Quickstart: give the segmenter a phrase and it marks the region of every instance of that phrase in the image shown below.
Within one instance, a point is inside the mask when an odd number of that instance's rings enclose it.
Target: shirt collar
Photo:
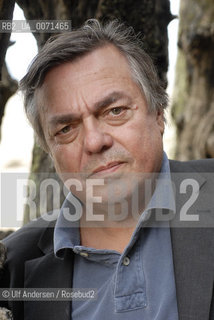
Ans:
[[[64,202],[60,210],[60,211],[54,230],[54,251],[55,255],[59,258],[63,258],[65,249],[68,248],[74,249],[74,246],[80,245],[79,221],[79,219],[78,218],[75,222],[74,219],[73,220],[76,210],[76,209],[72,203],[72,201],[74,197],[71,193],[69,193]]]
[[[147,206],[146,210],[157,208],[160,208],[169,210],[175,212],[175,201],[174,194],[172,186],[171,176],[170,172],[169,161],[167,156],[165,152],[164,151],[163,156],[162,164],[160,172],[158,176],[156,187],[151,199],[148,205]]]

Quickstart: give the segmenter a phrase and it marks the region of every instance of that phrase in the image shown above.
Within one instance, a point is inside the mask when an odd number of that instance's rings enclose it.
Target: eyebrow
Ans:
[[[97,113],[102,109],[116,102],[121,99],[126,99],[129,101],[132,99],[125,93],[121,91],[113,91],[113,92],[109,94],[105,97],[100,100],[93,105],[94,112]],[[61,115],[57,115],[52,117],[49,122],[50,126],[53,126],[61,124],[66,124],[73,121],[79,120],[79,116],[73,113],[67,113],[69,114]]]
[[[97,112],[100,109],[104,108],[116,102],[121,99],[126,99],[131,100],[129,96],[125,93],[121,91],[114,91],[99,101],[94,104],[94,108]]]

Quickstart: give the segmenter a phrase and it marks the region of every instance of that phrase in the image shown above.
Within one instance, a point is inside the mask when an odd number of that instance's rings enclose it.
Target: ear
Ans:
[[[164,116],[164,112],[162,110],[158,110],[156,116],[156,120],[160,130],[161,135],[163,136],[164,131],[165,127]]]

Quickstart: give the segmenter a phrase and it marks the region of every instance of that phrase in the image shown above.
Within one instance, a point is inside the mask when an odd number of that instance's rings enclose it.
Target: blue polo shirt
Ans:
[[[140,217],[129,243],[122,254],[112,250],[99,250],[92,248],[85,247],[80,245],[80,237],[78,223],[74,222],[68,222],[61,212],[57,221],[54,233],[54,247],[55,255],[59,257],[65,248],[69,248],[74,251],[75,255],[73,277],[73,288],[97,288],[97,296],[96,300],[72,300],[72,320],[83,320],[87,319],[100,320],[140,320],[178,320],[178,316],[174,273],[169,223],[163,219],[148,219],[148,214],[160,212],[164,209],[164,212],[175,212],[175,202],[170,177],[169,163],[166,154],[164,153],[161,171],[159,175],[155,190],[151,199],[147,207]],[[64,207],[69,205],[65,200]]]

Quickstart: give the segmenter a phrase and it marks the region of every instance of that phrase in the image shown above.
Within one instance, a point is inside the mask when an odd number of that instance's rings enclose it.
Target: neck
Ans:
[[[123,227],[119,226],[121,227],[104,228],[94,227],[80,227],[80,231],[81,245],[93,248],[102,250],[103,249],[113,250],[122,253],[129,242],[134,231],[135,227]]]
[[[154,190],[154,184],[151,182],[151,191],[145,199],[141,195],[145,195],[144,183],[136,192],[132,192],[131,197],[128,197],[117,203],[116,202],[100,203],[94,203],[93,210],[85,207],[84,212],[80,221],[80,231],[81,245],[98,249],[105,249],[114,250],[122,253],[129,242],[139,220],[140,216],[144,210],[150,199]],[[91,215],[89,215],[89,211],[93,211]]]
[[[103,249],[114,250],[122,253],[128,244],[135,229],[138,221],[138,217],[128,216],[124,219],[120,219],[119,221],[115,221],[110,219],[104,219],[104,221],[87,221],[85,213],[80,220],[80,233],[81,245],[97,249]],[[103,214],[104,217],[107,217],[107,215]]]

